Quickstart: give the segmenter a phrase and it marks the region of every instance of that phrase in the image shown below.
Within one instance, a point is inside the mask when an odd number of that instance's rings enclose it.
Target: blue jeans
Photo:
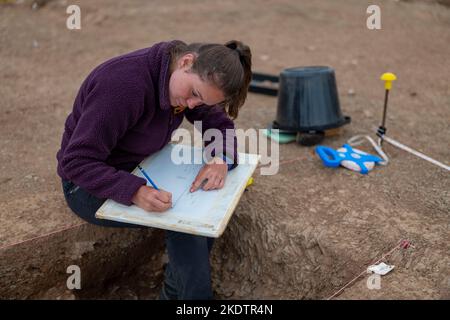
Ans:
[[[165,279],[160,295],[160,299],[177,299],[181,300],[204,299],[212,299],[211,274],[209,257],[213,244],[213,238],[198,236],[177,232],[167,230],[165,234],[166,249],[168,253],[169,261],[165,268]],[[146,228],[148,227],[95,218],[95,213],[105,200],[97,198],[85,190],[71,182],[63,180],[62,182],[63,190],[66,201],[73,212],[84,220],[92,224],[108,227]]]

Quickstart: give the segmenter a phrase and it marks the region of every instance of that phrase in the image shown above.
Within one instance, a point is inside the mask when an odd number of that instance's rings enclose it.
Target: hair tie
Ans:
[[[237,46],[236,42],[232,42],[228,44],[227,47],[233,50],[237,50]]]

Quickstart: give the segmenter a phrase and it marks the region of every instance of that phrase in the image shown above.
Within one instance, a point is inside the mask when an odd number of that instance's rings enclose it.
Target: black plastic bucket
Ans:
[[[277,115],[272,127],[278,129],[301,132],[322,131],[342,126],[350,122],[352,118],[342,115],[340,107],[334,69],[324,66],[311,66],[309,67],[298,67],[285,69],[280,75],[278,98]]]

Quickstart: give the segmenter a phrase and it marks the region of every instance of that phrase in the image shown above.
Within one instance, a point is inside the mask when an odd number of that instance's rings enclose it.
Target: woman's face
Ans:
[[[224,100],[224,96],[221,90],[220,90],[215,86],[204,81],[196,74],[190,71],[194,58],[193,54],[186,54],[177,61],[175,68],[171,75],[169,82],[169,93],[171,105],[175,107],[180,106],[192,109],[200,104],[213,105],[218,104]]]

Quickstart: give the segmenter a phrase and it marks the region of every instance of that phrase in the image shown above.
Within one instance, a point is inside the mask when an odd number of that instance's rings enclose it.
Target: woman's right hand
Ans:
[[[147,211],[163,212],[172,207],[172,194],[169,192],[160,189],[159,191],[153,188],[143,185],[138,190],[133,197],[131,201],[139,207]]]

